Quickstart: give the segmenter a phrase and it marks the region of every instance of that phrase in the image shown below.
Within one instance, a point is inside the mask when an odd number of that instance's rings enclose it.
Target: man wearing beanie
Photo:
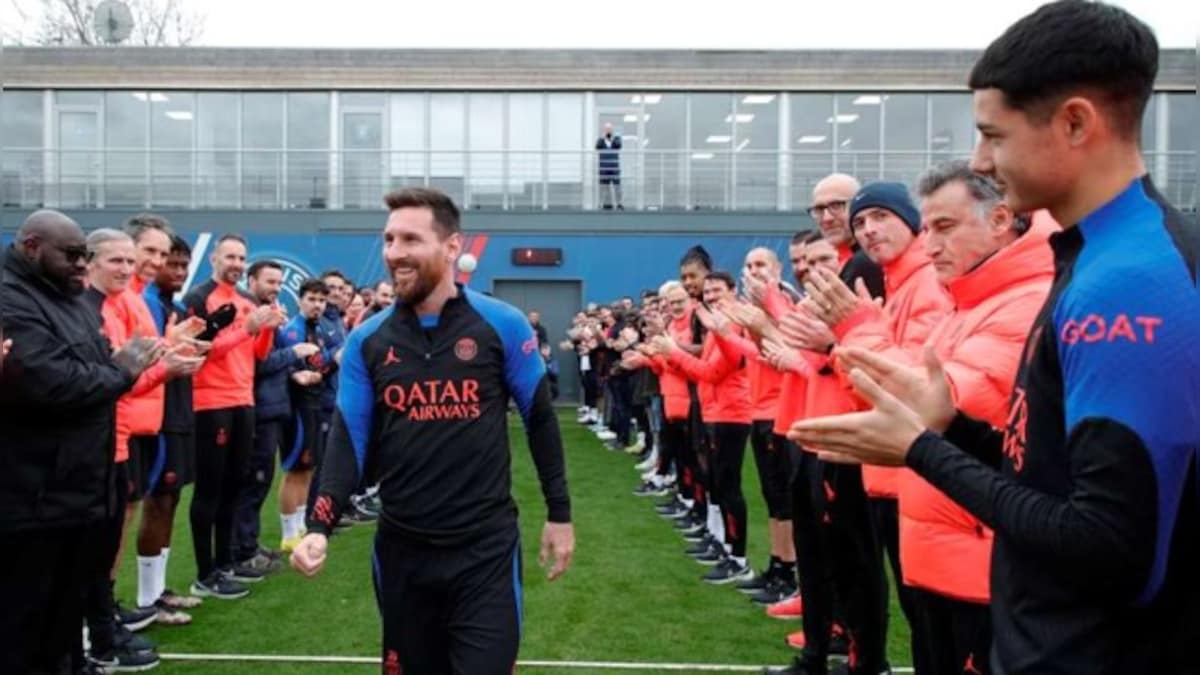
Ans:
[[[816,314],[832,329],[839,345],[858,347],[886,355],[895,360],[915,364],[922,363],[923,347],[932,330],[952,309],[952,301],[938,280],[936,272],[919,239],[920,214],[903,183],[877,182],[866,185],[852,198],[848,207],[851,230],[863,251],[883,269],[886,302],[877,303],[860,283],[853,290],[835,275],[825,270],[815,270],[809,281]],[[869,501],[873,533],[860,533],[865,537],[874,536],[873,546],[866,549],[878,552],[868,563],[872,574],[883,575],[882,549],[886,549],[895,580],[901,579],[898,528],[899,469],[863,466],[862,479]],[[908,594],[902,586],[898,593],[903,611],[911,623],[913,614]],[[886,636],[886,594],[881,618]],[[839,375],[845,377],[849,372],[839,368]],[[870,407],[858,400],[861,410]]]

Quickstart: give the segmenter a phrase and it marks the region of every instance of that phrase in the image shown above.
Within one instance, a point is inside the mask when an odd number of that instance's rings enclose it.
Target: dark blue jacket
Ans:
[[[595,148],[598,152],[598,162],[599,176],[602,178],[620,178],[620,173],[619,152],[622,147],[621,136],[614,135],[612,138],[612,143],[611,147],[606,145],[604,137],[599,138],[596,143]]]
[[[323,411],[332,412],[336,402],[338,365],[335,356],[345,342],[344,328],[340,317],[331,320],[328,312],[319,318],[316,328],[316,343],[322,350],[305,360],[297,361],[292,370],[306,369],[320,372],[323,378],[320,391],[320,406]],[[305,317],[297,315],[277,331],[275,345],[288,348],[306,341]],[[292,404],[299,405],[304,393],[293,386],[294,399]]]
[[[291,418],[291,403],[289,391],[289,379],[291,374],[303,364],[303,360],[296,357],[290,344],[284,346],[279,329],[276,334],[274,343],[275,347],[265,360],[256,361],[254,390],[255,398],[255,413],[256,423]]]

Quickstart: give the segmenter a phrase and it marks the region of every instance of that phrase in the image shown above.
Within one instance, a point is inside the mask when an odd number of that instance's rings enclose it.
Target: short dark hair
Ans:
[[[432,213],[435,226],[442,239],[454,234],[461,232],[461,219],[460,212],[451,198],[441,191],[431,188],[416,187],[394,190],[384,195],[384,202],[390,211],[406,208],[428,208]]]
[[[378,292],[379,287],[384,284],[395,287],[392,281],[387,279],[383,279],[375,283],[371,288],[376,292]]]
[[[994,88],[1002,91],[1007,105],[1023,112],[1036,122],[1044,122],[1058,102],[1084,88],[1099,91],[1115,132],[1127,138],[1137,139],[1146,105],[1152,93],[1158,67],[1159,50],[1156,38],[1150,28],[1123,8],[1085,0],[1059,0],[1044,5],[1015,23],[989,45],[971,71],[968,85],[974,90]]]
[[[171,235],[171,243],[170,254],[191,256],[192,248],[185,239],[177,235]]]
[[[824,239],[823,233],[818,230],[814,230],[816,231],[811,231],[804,237],[803,242],[806,245],[808,245]]]
[[[329,290],[325,283],[320,278],[309,278],[302,283],[298,290],[297,297],[303,298],[307,293],[313,293],[323,295],[328,295]]]
[[[175,235],[166,218],[152,213],[140,213],[129,218],[124,225],[124,231],[137,243],[141,238],[147,231],[154,230],[161,231],[170,238]]]
[[[733,276],[729,273],[725,271],[713,271],[706,275],[705,281],[719,281],[725,284],[731,290],[736,288],[736,283]]]
[[[247,271],[247,276],[250,277],[256,278],[261,270],[269,268],[283,272],[283,266],[279,263],[270,259],[262,259],[251,264]]]
[[[330,277],[337,277],[347,284],[353,286],[353,284],[347,275],[335,268],[324,271],[317,277],[322,281]]]
[[[225,233],[217,241],[216,245],[218,246],[227,241],[235,241],[241,243],[243,246],[248,248],[248,242],[246,238],[240,234],[234,233]]]
[[[815,234],[819,234],[819,232],[815,230],[805,230],[794,233],[790,240],[789,245],[803,244],[808,243],[809,238]]]
[[[688,249],[680,260],[679,266],[683,267],[687,265],[695,263],[699,264],[706,270],[712,271],[713,265],[711,256],[704,247],[699,244]]]

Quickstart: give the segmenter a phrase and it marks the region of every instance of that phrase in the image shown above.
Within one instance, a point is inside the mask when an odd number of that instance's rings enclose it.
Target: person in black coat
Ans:
[[[612,210],[614,202],[618,210],[623,210],[621,195],[619,153],[622,147],[622,140],[620,136],[615,134],[611,123],[605,123],[604,128],[604,133],[596,142],[595,147],[598,159],[598,172],[602,204],[604,209]]]
[[[4,260],[3,281],[0,285],[0,314],[5,338],[13,341],[0,378],[0,535],[4,540],[4,554],[0,556],[0,594],[7,606],[0,614],[0,673],[57,672],[83,665],[71,659],[79,654],[85,587],[100,563],[92,529],[114,511],[115,402],[162,352],[153,339],[134,339],[115,354],[101,331],[100,313],[83,300],[87,255],[84,234],[76,223],[57,211],[37,211],[24,222]]]

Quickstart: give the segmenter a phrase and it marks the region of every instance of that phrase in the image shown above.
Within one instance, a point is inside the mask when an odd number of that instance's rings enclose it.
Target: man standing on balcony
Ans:
[[[618,210],[623,210],[621,197],[619,152],[622,147],[622,141],[620,136],[615,134],[611,123],[605,123],[603,136],[596,141],[595,147],[598,157],[598,175],[603,209],[612,210],[614,202]]]

